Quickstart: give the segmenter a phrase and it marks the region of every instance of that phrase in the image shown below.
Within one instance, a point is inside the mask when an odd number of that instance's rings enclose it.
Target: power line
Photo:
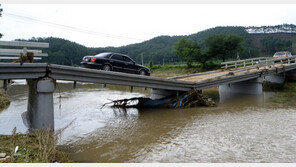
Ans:
[[[51,22],[45,21],[38,19],[26,16],[19,15],[6,12],[3,13],[9,17],[15,18],[24,21],[28,21],[36,23],[47,24],[45,25],[51,26],[63,28],[69,30],[78,32],[82,33],[86,33],[92,35],[104,36],[106,37],[120,39],[129,39],[142,41],[145,39],[141,39],[129,37],[123,36],[115,35],[104,33],[94,31],[90,30],[83,29],[71,26],[60,24],[55,23]]]

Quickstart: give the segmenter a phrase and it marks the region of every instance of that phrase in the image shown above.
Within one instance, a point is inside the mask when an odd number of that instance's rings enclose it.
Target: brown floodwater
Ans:
[[[129,87],[107,85],[107,88],[99,84],[78,84],[77,89],[72,89],[71,82],[60,82],[54,95],[55,121],[55,130],[67,127],[63,132],[58,142],[74,161],[83,162],[296,162],[296,95],[288,92],[265,92],[260,96],[250,96],[236,97],[219,103],[219,94],[216,88],[207,90],[203,92],[218,101],[216,107],[200,107],[185,109],[116,109],[108,107],[102,108],[102,105],[113,100],[134,97],[150,96],[150,89],[136,88],[132,94]],[[18,132],[25,133],[29,130],[23,123],[21,115],[26,110],[27,100],[27,88],[24,81],[18,81],[9,88],[8,93],[12,99],[11,105],[0,113],[0,134],[11,134],[12,129],[16,126]]]

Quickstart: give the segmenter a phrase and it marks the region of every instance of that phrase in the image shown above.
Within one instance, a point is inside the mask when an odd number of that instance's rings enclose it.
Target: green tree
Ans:
[[[290,40],[282,40],[276,37],[268,36],[266,37],[265,37],[260,41],[262,46],[262,52],[266,55],[272,55],[276,52],[281,51],[292,51],[292,46],[293,42]]]
[[[173,51],[176,55],[176,56],[180,58],[181,60],[186,61],[188,67],[191,67],[194,61],[203,60],[202,58],[201,49],[197,42],[196,42],[191,39],[180,38],[174,45],[173,50]]]
[[[224,35],[220,34],[218,35],[214,35],[207,38],[205,42],[207,46],[208,50],[208,54],[213,58],[223,59],[222,60],[223,62],[228,58],[234,57],[236,54],[237,53],[242,51],[242,38],[236,35]]]
[[[151,58],[148,63],[149,68],[152,68],[153,66],[153,62]]]

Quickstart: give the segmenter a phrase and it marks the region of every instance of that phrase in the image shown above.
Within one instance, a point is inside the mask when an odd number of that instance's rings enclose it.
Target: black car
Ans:
[[[83,57],[81,64],[83,67],[88,68],[99,69],[107,71],[115,71],[129,73],[144,75],[150,75],[150,69],[143,66],[135,63],[129,56],[123,54],[117,53],[113,53],[107,52],[109,53],[101,53],[97,55],[93,56],[87,56]]]

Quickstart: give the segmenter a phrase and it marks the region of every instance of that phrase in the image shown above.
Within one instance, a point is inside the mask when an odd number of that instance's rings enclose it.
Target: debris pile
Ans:
[[[12,62],[15,63],[20,63],[21,66],[23,63],[33,63],[34,59],[34,53],[32,52],[27,52],[24,56],[23,53],[20,53],[20,55],[18,59]]]
[[[185,108],[201,106],[211,106],[211,107],[215,105],[215,102],[210,98],[204,97],[198,90],[194,89],[192,90],[187,92],[179,96],[167,97],[163,99],[153,100],[149,98],[143,97],[138,97],[134,98],[117,100],[112,100],[111,102],[103,104],[102,108],[109,104],[112,104],[112,107],[134,108],[153,108],[157,107],[174,108]]]
[[[187,92],[180,96],[178,96],[170,101],[167,105],[168,108],[185,108],[201,106],[207,106],[212,107],[216,104],[215,103],[211,98],[208,98],[202,95],[198,90],[194,89],[188,92]]]

